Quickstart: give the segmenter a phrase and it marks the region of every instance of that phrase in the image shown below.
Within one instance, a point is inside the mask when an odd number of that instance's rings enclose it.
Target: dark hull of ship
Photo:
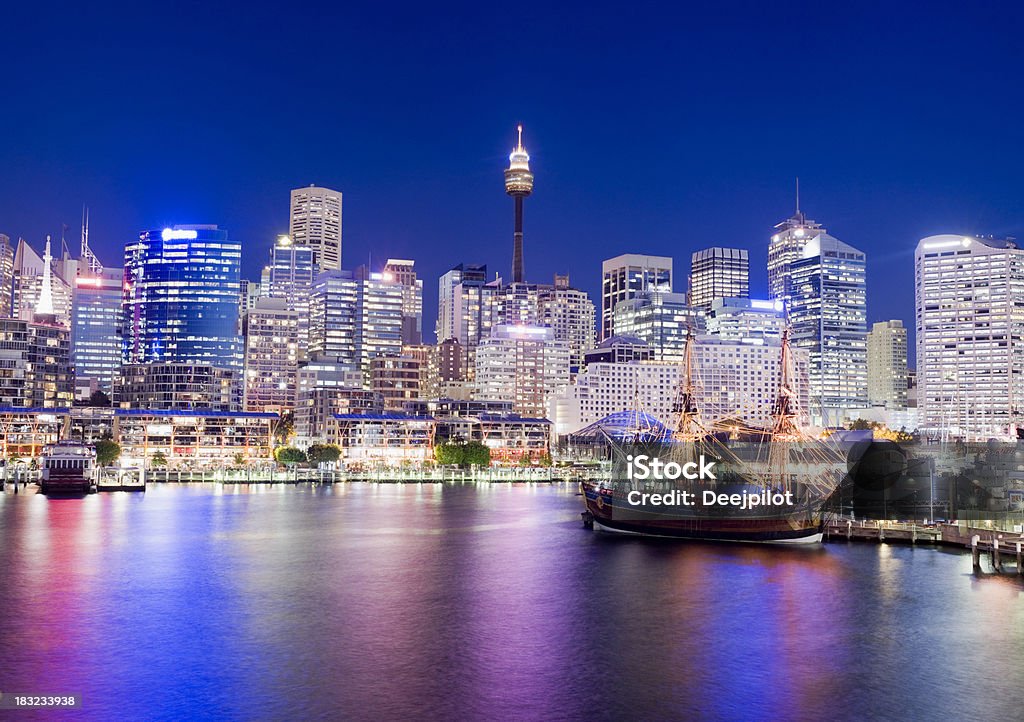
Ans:
[[[582,489],[587,511],[592,515],[595,527],[603,531],[632,535],[690,540],[792,544],[820,543],[823,535],[824,521],[820,508],[808,509],[789,514],[767,515],[762,517],[719,515],[670,515],[631,510],[628,518],[616,517],[615,510],[622,500],[616,499],[597,483],[583,482]]]
[[[43,494],[57,496],[72,496],[89,494],[96,491],[95,483],[91,480],[80,477],[65,477],[40,481],[40,489]]]

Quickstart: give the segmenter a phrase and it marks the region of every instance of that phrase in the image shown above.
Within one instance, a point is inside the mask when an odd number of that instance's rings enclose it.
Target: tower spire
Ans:
[[[517,127],[517,144],[509,157],[509,166],[504,172],[506,193],[514,198],[515,204],[515,220],[513,246],[512,283],[524,283],[523,244],[522,217],[523,213],[523,199],[532,193],[533,185],[533,176],[529,168],[529,155],[522,144],[522,126],[520,123]]]
[[[52,290],[52,271],[51,264],[52,260],[51,249],[51,237],[47,234],[43,261],[44,259],[44,269],[42,283],[37,304],[35,311],[37,315],[53,315],[54,313]]]
[[[796,180],[796,216],[800,216],[800,195],[799,182],[799,178],[797,175]]]

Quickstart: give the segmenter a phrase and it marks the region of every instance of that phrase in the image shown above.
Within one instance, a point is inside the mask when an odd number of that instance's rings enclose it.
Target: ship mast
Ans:
[[[682,372],[683,376],[679,388],[679,393],[673,405],[673,414],[677,416],[677,422],[671,438],[675,441],[686,441],[691,442],[706,437],[708,432],[703,423],[697,402],[697,386],[694,376],[694,355],[695,335],[691,326],[688,331],[682,364]]]
[[[799,426],[799,412],[794,382],[793,363],[789,337],[790,329],[787,325],[783,332],[781,343],[780,360],[780,377],[778,390],[772,412],[772,436],[776,438],[798,438],[802,435]]]

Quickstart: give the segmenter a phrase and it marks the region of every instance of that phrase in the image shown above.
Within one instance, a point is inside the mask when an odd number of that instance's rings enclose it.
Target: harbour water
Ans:
[[[581,529],[581,503],[572,485],[399,485],[354,483],[334,486],[151,485],[147,493],[98,494],[82,499],[49,499],[32,493],[0,494],[0,691],[83,694],[82,717],[102,719],[207,718],[313,719],[342,718],[568,719],[785,718],[1018,719],[1024,700],[1024,585],[1017,576],[975,576],[969,553],[887,545],[829,544],[809,549],[622,539]]]

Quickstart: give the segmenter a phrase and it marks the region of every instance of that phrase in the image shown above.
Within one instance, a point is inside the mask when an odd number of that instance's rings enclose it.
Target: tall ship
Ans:
[[[821,542],[826,520],[824,506],[847,473],[846,454],[835,441],[813,437],[802,424],[788,329],[782,337],[779,382],[769,424],[761,427],[730,423],[706,423],[701,415],[699,391],[694,364],[694,333],[689,333],[682,363],[681,380],[672,409],[673,423],[663,426],[643,425],[624,439],[608,438],[612,453],[611,474],[582,482],[585,522],[600,530],[624,534],[683,539],[797,544]]]
[[[74,441],[61,441],[45,448],[42,457],[40,487],[43,494],[85,494],[97,492],[96,455],[93,447]]]

